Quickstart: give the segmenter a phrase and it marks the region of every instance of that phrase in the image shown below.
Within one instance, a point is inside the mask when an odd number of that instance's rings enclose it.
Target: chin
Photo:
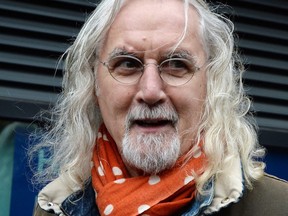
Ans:
[[[156,174],[168,169],[174,166],[176,162],[180,155],[180,141],[177,134],[162,133],[157,135],[153,134],[140,134],[135,137],[127,133],[124,137],[122,144],[122,156],[126,164],[134,170],[146,174]]]

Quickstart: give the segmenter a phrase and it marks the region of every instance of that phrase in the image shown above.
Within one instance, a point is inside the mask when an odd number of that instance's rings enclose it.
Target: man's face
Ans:
[[[172,166],[177,158],[191,149],[195,142],[195,137],[203,107],[206,91],[206,77],[203,67],[197,71],[189,82],[177,87],[166,84],[159,75],[159,71],[155,64],[160,64],[174,49],[182,35],[184,28],[184,10],[182,1],[174,0],[168,1],[142,0],[134,0],[127,3],[117,16],[109,31],[100,55],[100,61],[107,61],[112,55],[125,54],[132,55],[140,59],[144,63],[149,65],[145,67],[143,75],[138,82],[132,85],[121,84],[112,78],[104,64],[99,64],[97,77],[99,89],[97,93],[98,102],[104,122],[109,132],[114,139],[123,158],[130,171],[137,169],[143,170],[148,173],[156,173]],[[178,56],[184,53],[194,59],[198,67],[205,65],[205,53],[198,33],[199,23],[198,17],[194,9],[190,8],[188,30],[184,39],[177,47],[174,53]]]

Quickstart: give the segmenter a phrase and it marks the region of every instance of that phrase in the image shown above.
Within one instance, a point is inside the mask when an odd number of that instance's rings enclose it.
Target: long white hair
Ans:
[[[197,180],[197,189],[201,192],[206,181],[213,176],[217,175],[227,169],[236,156],[240,157],[246,184],[251,187],[253,181],[263,175],[264,163],[259,160],[264,155],[264,151],[258,144],[255,124],[253,118],[249,115],[250,101],[243,88],[242,79],[243,67],[234,45],[233,31],[234,27],[231,21],[216,13],[202,0],[183,0],[184,14],[186,19],[183,40],[188,24],[188,7],[194,7],[200,18],[200,33],[207,58],[206,74],[207,78],[207,95],[199,129],[197,135],[198,140],[204,136],[204,151],[207,156],[208,162],[204,173]],[[49,156],[43,170],[36,170],[34,179],[37,183],[46,184],[65,172],[67,184],[73,183],[81,187],[91,174],[90,162],[98,128],[102,121],[100,112],[96,105],[97,81],[93,66],[97,63],[97,59],[110,26],[125,2],[121,0],[103,0],[85,23],[75,41],[66,51],[65,72],[63,79],[63,90],[54,109],[51,111],[50,130],[42,135],[40,143],[32,147],[29,152],[31,160],[42,149],[48,152]]]

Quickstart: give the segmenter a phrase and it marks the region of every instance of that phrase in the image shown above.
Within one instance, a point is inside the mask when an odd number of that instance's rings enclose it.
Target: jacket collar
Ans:
[[[61,210],[66,214],[64,215],[75,216],[80,216],[78,215],[85,216],[100,216],[100,214],[95,201],[95,194],[94,190],[92,186],[91,179],[89,179],[89,180],[85,185],[84,189],[83,190],[79,190],[72,194],[66,199],[63,202],[61,206]]]
[[[86,183],[83,189],[75,187],[70,187],[65,184],[64,176],[60,176],[60,177],[56,179],[43,188],[40,192],[38,196],[38,203],[41,209],[47,212],[52,212],[58,215],[79,216],[79,215],[86,216],[90,215],[96,216],[100,215],[97,207],[95,201],[95,194],[91,182],[90,178]]]
[[[229,167],[225,167],[227,168],[222,172],[215,176],[215,184],[214,197],[212,203],[205,209],[204,213],[206,214],[210,214],[214,212],[218,212],[221,208],[228,206],[229,204],[238,202],[241,197],[242,197],[244,189],[244,178],[243,178],[241,162],[239,157],[235,157],[231,162]]]
[[[62,212],[60,208],[62,202],[71,194],[80,189],[75,187],[70,187],[66,184],[65,177],[66,176],[61,176],[56,179],[47,185],[42,189],[38,195],[38,203],[41,208],[42,209],[48,212],[53,212],[57,214],[61,214]]]

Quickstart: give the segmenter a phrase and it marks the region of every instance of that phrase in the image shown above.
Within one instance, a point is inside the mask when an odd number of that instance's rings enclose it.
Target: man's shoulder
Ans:
[[[279,216],[288,216],[288,182],[284,180],[268,174],[265,174],[262,178],[254,182],[252,191],[247,189],[244,193],[242,198],[236,203],[232,204],[226,208],[222,209],[219,213],[223,216],[229,215],[238,216],[252,216],[257,215],[268,216],[272,215]]]
[[[253,202],[254,199],[255,201],[256,202],[260,202],[264,204],[262,205],[267,205],[267,207],[277,206],[279,207],[283,204],[285,204],[284,207],[288,208],[288,182],[275,176],[269,175],[270,174],[265,174],[260,180],[255,182],[254,185],[253,190],[249,191],[246,192],[243,198],[246,198],[249,202]]]
[[[275,194],[275,195],[287,192],[288,188],[288,181],[285,180],[269,174],[265,173],[263,177],[259,180],[254,183],[254,191],[255,190],[259,193],[267,193],[271,195]],[[260,189],[261,189],[259,192],[257,191]],[[252,193],[253,191],[253,190],[251,191]],[[287,195],[288,197],[288,194]]]

